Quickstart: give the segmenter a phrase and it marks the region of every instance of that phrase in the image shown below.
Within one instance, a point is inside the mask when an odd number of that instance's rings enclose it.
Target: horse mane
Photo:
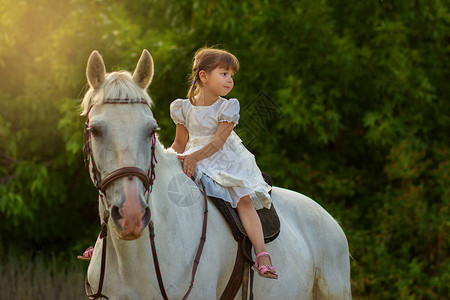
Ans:
[[[178,158],[178,153],[173,150],[173,148],[169,147],[166,148],[161,142],[157,136],[156,150],[159,155],[166,165],[167,164],[180,164],[181,167],[180,161]]]
[[[106,74],[105,79],[99,88],[95,90],[91,87],[89,89],[86,93],[81,103],[82,116],[86,115],[92,106],[102,104],[108,99],[128,99],[130,102],[134,99],[144,99],[150,107],[153,103],[147,92],[138,86],[134,81],[131,73],[127,71],[118,71]]]
[[[178,158],[178,153],[170,147],[165,147],[163,143],[159,140],[158,135],[157,136],[156,148],[157,160],[158,160],[157,167],[158,167],[164,170],[168,170],[170,169],[174,170],[174,168],[181,173],[183,172],[182,165],[182,164]],[[172,178],[171,177],[166,180],[171,180]]]

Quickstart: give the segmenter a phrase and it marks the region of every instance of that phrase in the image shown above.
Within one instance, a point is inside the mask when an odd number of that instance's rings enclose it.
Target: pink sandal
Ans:
[[[251,267],[254,271],[258,272],[259,276],[266,278],[277,279],[278,279],[278,274],[276,270],[273,266],[265,265],[260,266],[259,263],[259,258],[262,256],[268,256],[271,263],[271,260],[270,255],[266,252],[262,252],[258,254],[257,254],[255,258],[255,264]]]
[[[90,261],[91,260],[94,249],[91,245],[90,247],[88,247],[85,251],[82,256],[78,256],[76,257],[80,260],[86,261]]]

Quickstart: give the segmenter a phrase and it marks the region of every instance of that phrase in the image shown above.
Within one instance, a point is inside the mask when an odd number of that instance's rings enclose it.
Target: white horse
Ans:
[[[149,212],[154,223],[156,236],[155,240],[163,279],[169,299],[181,299],[189,287],[193,262],[201,235],[204,209],[203,196],[195,184],[183,173],[181,164],[173,150],[167,149],[156,139],[155,153],[156,157],[155,180],[148,205],[146,201],[146,189],[142,180],[132,175],[113,180],[105,189],[103,199],[99,198],[99,209],[101,218],[105,209],[112,216],[107,223],[108,231],[106,253],[106,267],[102,293],[110,299],[162,299],[152,260],[148,228]],[[278,212],[281,225],[281,232],[276,240],[266,245],[279,274],[279,280],[266,279],[255,276],[254,287],[255,299],[351,299],[349,252],[346,237],[337,222],[320,206],[308,197],[286,189],[274,187],[272,193],[273,202]],[[94,182],[93,159],[98,170],[97,180],[102,179],[115,170],[125,167],[137,167],[143,170],[149,170],[151,161],[151,141],[158,124],[150,108],[151,100],[146,91],[153,77],[153,61],[148,51],[144,50],[133,75],[124,71],[106,74],[103,58],[95,50],[90,56],[87,67],[87,77],[90,87],[83,100],[82,107],[89,120],[90,145],[92,149],[90,172]],[[209,207],[207,237],[194,285],[188,299],[215,299],[221,296],[233,269],[237,245],[225,220],[211,201]],[[102,241],[99,237],[95,245],[87,276],[94,293],[98,290],[101,264]],[[240,290],[235,299],[242,298]],[[126,100],[130,104],[121,104]]]

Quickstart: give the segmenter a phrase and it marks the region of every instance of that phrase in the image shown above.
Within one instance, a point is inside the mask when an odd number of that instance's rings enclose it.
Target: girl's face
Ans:
[[[233,79],[234,73],[232,70],[218,67],[212,71],[208,73],[204,72],[205,76],[201,79],[203,83],[203,88],[207,89],[211,93],[218,96],[226,96],[232,89],[234,85]]]

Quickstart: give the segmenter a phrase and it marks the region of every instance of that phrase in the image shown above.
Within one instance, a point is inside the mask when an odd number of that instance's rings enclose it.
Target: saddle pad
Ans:
[[[268,243],[274,240],[279,235],[280,229],[280,222],[277,213],[273,204],[273,202],[270,209],[263,208],[256,211],[260,218],[262,225],[264,236],[265,243]],[[232,207],[230,203],[223,200],[219,198],[213,197],[209,197],[216,206],[221,212],[224,216],[230,226],[235,240],[238,242],[239,236],[243,235],[246,237],[248,237],[239,218],[238,214],[236,209]],[[263,173],[263,176],[266,182],[272,187],[272,182],[271,178],[267,174]]]

